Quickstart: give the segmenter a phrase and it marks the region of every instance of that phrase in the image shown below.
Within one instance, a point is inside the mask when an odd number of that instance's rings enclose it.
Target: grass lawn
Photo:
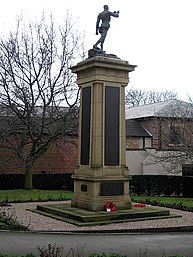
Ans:
[[[38,189],[30,190],[17,189],[15,190],[0,190],[0,203],[22,202],[42,201],[47,201],[51,200],[55,201],[60,200],[68,200],[72,198],[74,192],[62,190],[36,190]]]
[[[189,209],[189,210],[193,210],[193,198],[189,198],[175,197],[155,196],[132,196],[132,201],[135,202],[139,202],[151,204],[157,204],[165,206],[172,206],[176,208],[178,207],[180,208],[184,208],[182,207]]]
[[[69,191],[61,190],[37,190],[39,189],[29,190],[17,189],[15,190],[0,190],[0,204],[3,203],[21,202],[44,201],[48,201],[69,200],[73,197],[73,192]],[[193,211],[193,198],[172,197],[156,196],[132,196],[132,201],[135,202],[141,202],[151,204],[158,204],[166,206],[183,207],[188,208]]]

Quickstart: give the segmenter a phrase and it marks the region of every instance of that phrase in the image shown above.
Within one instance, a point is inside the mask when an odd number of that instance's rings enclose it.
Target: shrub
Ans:
[[[128,256],[117,253],[94,253],[89,256],[90,257],[126,257]]]
[[[150,196],[151,195],[162,195],[169,196],[173,194],[179,196],[182,194],[182,187],[183,177],[179,176],[172,176],[152,175],[133,175],[130,184],[131,189],[132,187],[132,193],[138,195],[145,194]]]
[[[64,174],[34,174],[33,177],[33,185],[34,189],[42,189],[57,190],[62,189],[73,190],[73,180],[71,177],[72,173],[68,173]],[[1,190],[20,189],[22,189],[24,185],[25,175],[23,174],[0,174],[0,186]]]

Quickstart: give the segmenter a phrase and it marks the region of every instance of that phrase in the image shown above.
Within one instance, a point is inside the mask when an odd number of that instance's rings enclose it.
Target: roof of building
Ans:
[[[23,117],[21,119],[15,114],[11,108],[0,105],[0,135],[17,135],[23,133],[28,126],[29,126],[32,133],[36,135],[42,133],[42,129],[44,135],[50,134],[57,130],[60,126],[61,131],[63,131],[64,135],[73,136],[77,136],[78,132],[78,119],[75,114],[75,110],[70,113],[70,108],[64,107],[59,107],[58,110],[55,107],[52,111],[51,107],[46,109],[45,117],[41,117],[43,108],[36,106],[33,113],[29,113],[32,114],[25,124]],[[66,115],[64,120],[64,114]],[[44,123],[41,121],[44,120]],[[52,115],[53,112],[53,117]]]
[[[137,119],[151,117],[159,117],[188,118],[193,118],[193,103],[186,102],[178,100],[167,100],[169,101],[164,101],[156,103],[143,105],[135,107],[127,108],[125,112],[126,120],[129,119]]]
[[[126,120],[126,136],[129,137],[129,136],[132,137],[152,137],[152,134],[146,129],[145,129],[141,123],[141,122],[133,120]]]

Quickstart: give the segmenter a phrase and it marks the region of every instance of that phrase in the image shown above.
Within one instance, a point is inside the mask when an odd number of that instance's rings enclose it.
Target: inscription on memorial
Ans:
[[[82,184],[81,187],[81,191],[83,192],[87,192],[87,185],[86,184]]]
[[[112,182],[102,182],[101,185],[101,196],[108,196],[119,195],[123,195],[124,193],[124,183],[122,182],[118,182],[114,181]]]
[[[105,165],[112,166],[118,166],[119,164],[119,124],[120,94],[120,88],[118,87],[106,86],[105,89],[105,154],[104,152]]]
[[[84,87],[82,91],[82,112],[81,131],[81,144],[80,163],[83,165],[89,165],[89,160],[90,142],[90,125],[91,99],[91,87]]]

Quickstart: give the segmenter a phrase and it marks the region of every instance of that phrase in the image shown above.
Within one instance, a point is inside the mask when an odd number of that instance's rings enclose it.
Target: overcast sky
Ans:
[[[193,98],[193,35],[192,31],[193,23],[193,0],[92,0],[7,0],[1,2],[0,15],[0,31],[7,31],[13,28],[17,15],[23,14],[23,16],[32,19],[41,16],[43,11],[48,14],[52,13],[56,21],[60,23],[66,14],[68,9],[76,21],[77,18],[77,25],[79,29],[85,33],[87,50],[89,50],[98,39],[100,37],[95,35],[95,26],[98,13],[102,11],[104,4],[108,4],[110,11],[120,11],[120,18],[112,18],[111,25],[104,46],[104,50],[108,53],[115,54],[122,59],[127,61],[131,64],[138,66],[135,71],[130,74],[130,83],[128,87],[158,91],[161,90],[171,90],[177,92],[179,96],[182,100],[187,100],[187,95]]]

